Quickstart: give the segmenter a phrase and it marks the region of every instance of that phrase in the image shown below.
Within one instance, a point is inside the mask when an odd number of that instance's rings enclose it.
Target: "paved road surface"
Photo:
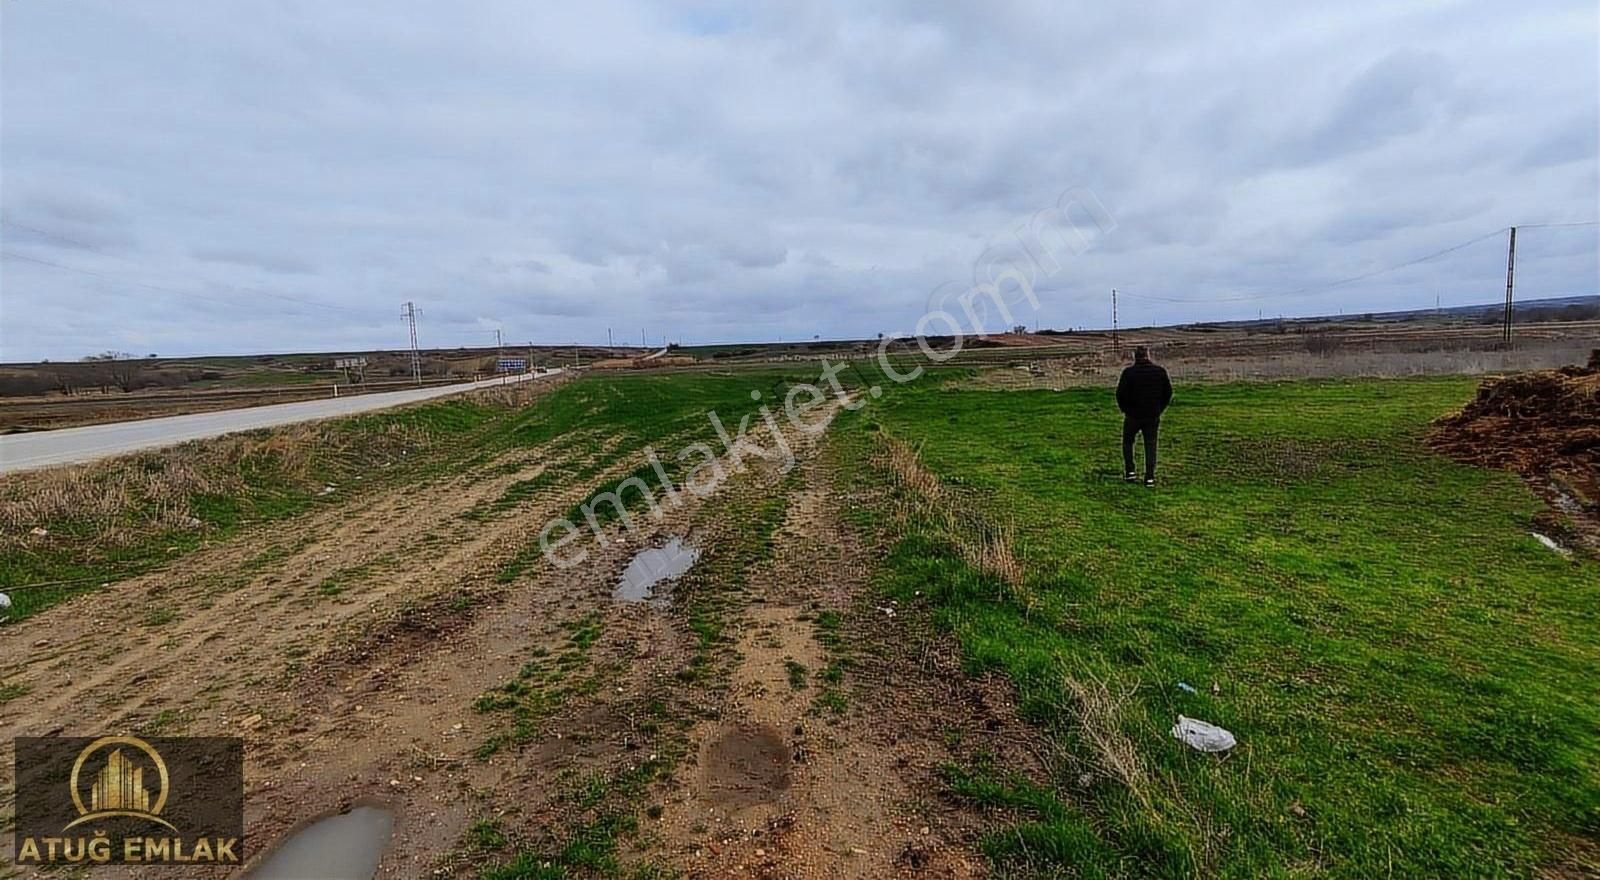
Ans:
[[[371,411],[510,382],[535,380],[561,372],[557,370],[539,375],[526,374],[467,383],[192,414],[29,433],[0,436],[0,473],[85,461],[236,432]]]

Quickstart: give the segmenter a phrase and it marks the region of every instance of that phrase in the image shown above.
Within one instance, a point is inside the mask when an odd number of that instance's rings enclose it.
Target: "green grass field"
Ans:
[[[930,518],[902,515],[878,583],[904,604],[927,607],[958,638],[972,671],[998,670],[1016,682],[1026,715],[1046,728],[1070,758],[1042,790],[985,761],[949,769],[953,791],[1018,810],[1017,825],[987,841],[990,854],[1007,872],[1089,876],[1526,876],[1587,849],[1600,834],[1600,565],[1563,559],[1534,542],[1528,524],[1541,503],[1512,475],[1461,466],[1425,450],[1419,439],[1428,422],[1470,398],[1473,381],[1452,379],[1183,387],[1163,424],[1161,485],[1155,490],[1120,482],[1119,420],[1106,390],[1009,393],[909,385],[838,426],[836,439],[857,478],[888,484],[879,455],[885,435],[919,446],[922,460],[975,515],[1012,529],[1025,585],[1011,590],[962,561],[959,536]],[[1180,713],[1226,726],[1241,744],[1226,760],[1191,751],[1167,732]],[[1107,769],[1107,741],[1132,753],[1133,766]]]
[[[1558,557],[1529,536],[1530,519],[1543,507],[1515,475],[1460,465],[1427,450],[1420,440],[1430,421],[1471,398],[1470,378],[1183,386],[1163,425],[1161,483],[1154,491],[1119,481],[1118,418],[1107,389],[1010,392],[964,388],[959,370],[930,374],[838,419],[826,447],[853,522],[886,541],[873,588],[950,632],[972,672],[996,672],[1015,683],[1023,712],[1059,751],[1048,778],[1026,777],[982,750],[944,769],[948,795],[994,806],[1000,826],[984,842],[1000,876],[1171,877],[1208,876],[1532,876],[1592,863],[1600,841],[1600,564]],[[691,440],[719,448],[705,413],[715,409],[731,425],[795,381],[816,380],[809,364],[788,370],[595,376],[569,384],[520,409],[458,399],[329,423],[315,437],[315,457],[295,464],[303,449],[263,443],[214,459],[152,452],[89,473],[86,487],[163,485],[153,476],[214,468],[186,500],[213,539],[347,497],[361,473],[369,490],[488,468],[507,452],[557,442],[565,452],[559,466],[488,498],[468,518],[499,516],[553,487],[610,488],[654,446],[664,461]],[[16,541],[0,554],[0,587],[64,580],[62,586],[18,593],[17,620],[98,583],[174,562],[202,539],[155,516],[156,499],[133,492],[130,506],[99,519],[46,519],[54,539],[41,547]],[[1225,759],[1192,751],[1167,733],[1179,713],[1228,727],[1240,743]],[[960,515],[944,516],[890,467],[886,449],[912,447]],[[988,534],[1009,534],[1015,583],[970,565],[963,547]],[[508,583],[541,561],[533,544],[501,573]],[[700,575],[720,578],[711,547]],[[103,531],[125,535],[122,543],[88,540]],[[324,499],[324,482],[346,487]]]

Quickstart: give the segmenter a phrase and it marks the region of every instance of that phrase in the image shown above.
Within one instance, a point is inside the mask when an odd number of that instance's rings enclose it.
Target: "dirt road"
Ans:
[[[813,438],[794,436],[799,465],[787,473],[763,464],[732,476],[715,495],[642,520],[634,535],[612,525],[585,565],[564,572],[542,563],[507,581],[505,563],[534,542],[543,523],[631,468],[628,461],[581,485],[560,487],[485,517],[480,511],[512,484],[571,462],[559,446],[523,450],[419,487],[379,492],[202,549],[165,574],[129,579],[0,631],[0,680],[21,695],[0,704],[0,724],[17,735],[111,733],[238,735],[246,740],[247,853],[256,857],[305,820],[367,798],[393,808],[397,823],[379,877],[476,876],[487,867],[526,857],[572,859],[575,841],[592,841],[597,865],[672,868],[687,876],[849,877],[981,875],[973,844],[982,819],[936,797],[936,771],[968,729],[973,737],[1028,741],[1002,689],[964,680],[934,637],[901,630],[902,621],[864,603],[870,555],[837,515],[842,499]],[[611,590],[630,557],[679,535],[701,551],[700,560],[659,603],[616,603]],[[11,762],[0,761],[4,813],[11,812]]]

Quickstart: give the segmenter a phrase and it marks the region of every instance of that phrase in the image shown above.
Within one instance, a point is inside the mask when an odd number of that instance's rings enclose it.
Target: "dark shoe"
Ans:
[[[1155,480],[1154,477],[1147,477],[1144,481],[1145,487],[1150,488],[1154,488],[1155,484]]]
[[[1124,482],[1132,483],[1137,481],[1137,477],[1135,473],[1130,472],[1125,474],[1123,478]]]

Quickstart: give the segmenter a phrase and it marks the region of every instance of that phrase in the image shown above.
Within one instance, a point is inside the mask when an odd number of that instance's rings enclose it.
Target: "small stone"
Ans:
[[[30,535],[37,537],[42,537],[50,535],[48,529],[41,527],[35,527],[30,530]]]
[[[248,730],[254,728],[263,720],[263,716],[259,714],[252,714],[242,719],[238,722],[238,726],[243,729]]]

